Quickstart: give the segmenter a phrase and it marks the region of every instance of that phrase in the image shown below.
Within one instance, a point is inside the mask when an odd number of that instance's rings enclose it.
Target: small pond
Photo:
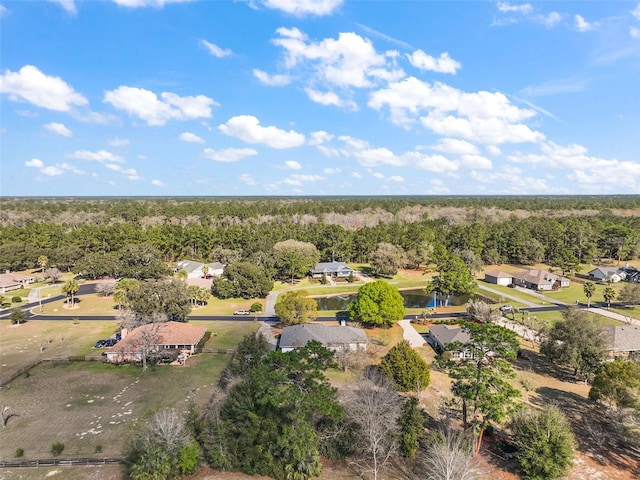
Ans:
[[[404,299],[404,304],[405,308],[430,308],[434,307],[437,300],[437,306],[440,306],[440,299],[435,298],[434,294],[426,294],[423,288],[415,289],[401,290],[400,293]],[[314,298],[318,304],[319,311],[336,310],[345,310],[349,304],[355,300],[356,294],[344,294],[327,297]],[[471,296],[464,295],[462,296],[453,296],[449,298],[449,306],[458,306],[466,304]]]

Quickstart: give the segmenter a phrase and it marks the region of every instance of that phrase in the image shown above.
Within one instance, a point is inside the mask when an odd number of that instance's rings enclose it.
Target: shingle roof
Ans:
[[[625,325],[621,326],[606,326],[602,328],[608,337],[609,345],[610,350],[614,352],[623,352],[640,351],[640,327],[631,325]]]
[[[508,273],[498,270],[493,270],[485,273],[485,275],[486,275],[498,278],[512,278],[513,276],[512,274]]]
[[[304,346],[308,341],[315,340],[326,346],[334,346],[348,344],[358,344],[367,342],[367,338],[364,330],[357,328],[345,326],[332,326],[317,324],[305,324],[286,327],[283,330],[280,339],[280,348],[296,348]]]
[[[559,276],[544,270],[538,269],[533,269],[517,273],[513,275],[513,277],[530,283],[539,285],[546,284],[552,284],[556,281],[569,280],[565,277]]]
[[[332,273],[337,272],[343,270],[353,270],[343,262],[321,262],[316,265],[313,270],[313,273]]]
[[[471,338],[468,332],[457,325],[451,325],[441,324],[439,325],[434,325],[429,327],[429,334],[437,340],[441,345],[445,346],[450,343],[458,341],[462,344],[470,343]]]
[[[137,352],[140,348],[142,337],[146,332],[151,332],[154,336],[153,345],[197,345],[204,335],[207,329],[201,327],[195,326],[188,323],[170,321],[170,322],[143,325],[135,329],[131,332],[119,342],[108,350],[107,353],[114,352]]]

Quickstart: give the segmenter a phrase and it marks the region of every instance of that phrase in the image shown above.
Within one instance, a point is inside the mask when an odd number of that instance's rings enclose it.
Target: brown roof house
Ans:
[[[35,277],[33,276],[14,273],[8,271],[5,273],[0,275],[0,293],[6,293],[13,290],[17,290],[22,288],[27,285],[35,282]]]
[[[607,338],[610,357],[621,357],[640,356],[640,327],[632,325],[625,325],[621,326],[604,326],[603,331]]]
[[[182,358],[194,353],[197,346],[204,337],[206,332],[205,328],[192,325],[188,323],[170,321],[163,323],[152,323],[140,326],[128,333],[123,329],[122,340],[106,351],[107,361],[115,363],[128,362],[139,362],[143,360],[143,354],[146,354],[147,358],[152,356],[159,357],[169,357],[182,355]]]
[[[367,344],[367,337],[364,330],[344,325],[338,326],[333,326],[318,324],[302,324],[285,327],[283,330],[279,342],[280,351],[287,352],[305,346],[309,341],[316,340],[329,349],[335,351],[344,348],[348,348],[351,350],[365,349]]]
[[[507,273],[497,270],[493,270],[485,273],[485,279],[484,277],[485,282],[494,284],[499,285],[507,286],[511,284],[513,278],[512,274]]]
[[[563,287],[569,286],[569,279],[565,277],[556,275],[547,271],[540,269],[533,269],[513,274],[513,283],[517,285],[530,289],[548,291]]]

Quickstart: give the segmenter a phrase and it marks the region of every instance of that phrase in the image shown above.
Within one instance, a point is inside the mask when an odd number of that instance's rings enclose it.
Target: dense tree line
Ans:
[[[413,197],[370,198],[283,199],[169,200],[150,199],[74,200],[3,200],[0,231],[0,269],[42,268],[38,258],[47,257],[47,266],[66,271],[84,269],[106,257],[111,263],[136,245],[144,244],[158,251],[157,260],[168,262],[184,259],[223,262],[248,261],[264,268],[272,279],[284,275],[283,251],[275,246],[300,242],[314,246],[304,257],[322,261],[371,262],[382,275],[390,275],[401,265],[417,267],[433,260],[438,247],[457,254],[473,271],[483,264],[510,263],[531,264],[544,261],[563,270],[569,270],[577,264],[607,258],[622,261],[640,256],[640,215],[613,215],[607,208],[632,208],[640,205],[638,197],[519,198],[511,197],[440,199]],[[511,205],[530,208],[526,213],[514,209],[511,216],[492,215],[491,207],[508,210]],[[301,267],[299,259],[288,257],[288,273],[296,277]],[[16,214],[32,215],[26,222],[10,221]],[[135,277],[129,272],[115,272],[122,276]]]

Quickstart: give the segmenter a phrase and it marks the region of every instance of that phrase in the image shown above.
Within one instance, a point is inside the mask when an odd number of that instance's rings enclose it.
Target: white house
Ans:
[[[614,283],[620,282],[626,278],[626,273],[622,269],[618,267],[608,266],[600,266],[588,272],[589,278],[598,281],[605,281],[609,282]]]
[[[348,278],[350,275],[355,273],[355,271],[349,267],[343,262],[337,262],[323,262],[319,263],[312,269],[310,273],[313,278],[320,278],[324,275],[329,278]]]
[[[205,276],[204,269],[205,263],[188,260],[183,260],[176,263],[174,270],[176,272],[183,270],[187,271],[188,277],[190,279],[197,278],[201,278]],[[221,275],[224,271],[224,265],[218,262],[207,263],[208,269],[207,274],[216,277]]]
[[[488,283],[499,285],[507,286],[511,284],[513,280],[513,275],[497,270],[491,270],[493,271],[486,272],[485,275],[484,281]]]
[[[35,277],[30,275],[26,275],[8,272],[0,275],[0,293],[6,293],[13,290],[17,290],[22,288],[27,285],[35,282]]]

